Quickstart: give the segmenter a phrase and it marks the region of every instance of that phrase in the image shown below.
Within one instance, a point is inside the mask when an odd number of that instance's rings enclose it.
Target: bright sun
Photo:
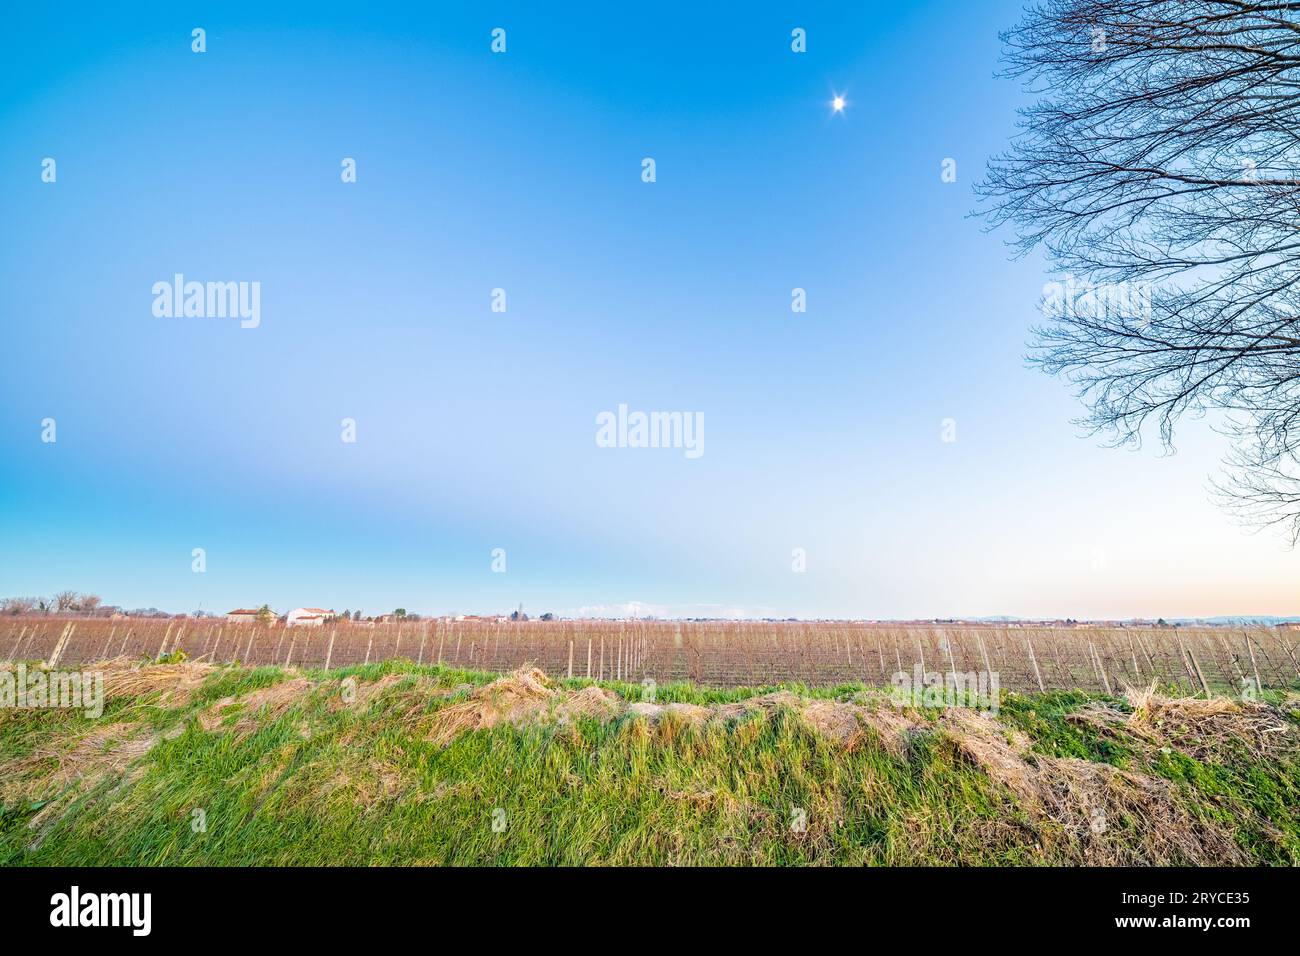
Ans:
[[[831,104],[835,112],[841,112],[845,109],[846,102],[843,96],[836,95]]]

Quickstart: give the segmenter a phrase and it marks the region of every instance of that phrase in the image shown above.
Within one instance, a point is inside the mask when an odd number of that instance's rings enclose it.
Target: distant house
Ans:
[[[257,621],[258,609],[236,609],[226,613],[226,620],[231,623],[253,623]]]
[[[286,627],[304,626],[315,627],[321,626],[327,619],[335,616],[335,611],[316,608],[298,608],[288,612],[285,618]]]

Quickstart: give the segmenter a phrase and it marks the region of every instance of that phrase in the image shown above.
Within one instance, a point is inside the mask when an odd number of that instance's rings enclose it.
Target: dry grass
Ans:
[[[105,700],[124,697],[138,699],[155,693],[159,694],[159,702],[168,705],[179,705],[187,703],[190,697],[216,668],[213,664],[191,661],[163,664],[143,663],[121,657],[82,666],[84,670],[103,671]]]
[[[1125,696],[1134,711],[1124,724],[1131,732],[1167,746],[1175,746],[1198,759],[1211,757],[1234,745],[1244,747],[1259,758],[1266,758],[1282,749],[1296,747],[1296,733],[1277,707],[1257,701],[1239,701],[1221,697],[1208,699],[1168,697],[1157,693],[1153,686],[1138,690],[1128,689]]]
[[[1073,758],[1051,757],[1033,753],[1031,741],[1022,733],[1008,730],[993,719],[966,711],[946,711],[940,723],[945,736],[971,762],[1018,797],[1020,806],[1029,812],[1034,829],[1043,843],[1058,844],[1059,853],[1078,847],[1079,862],[1089,865],[1217,865],[1246,863],[1245,855],[1222,826],[1194,818],[1177,798],[1176,790],[1169,781],[1105,764]],[[1122,827],[1138,836],[1135,841],[1119,841],[1103,837],[1111,827]]]
[[[447,743],[462,733],[490,728],[502,723],[518,725],[534,722],[566,721],[586,716],[614,716],[622,702],[610,691],[595,687],[567,693],[556,690],[544,672],[536,668],[524,667],[472,691],[467,700],[441,708],[433,716],[429,737],[440,743]]]
[[[670,720],[695,727],[711,721],[739,721],[757,712],[770,713],[785,707],[793,711],[814,730],[844,745],[855,741],[870,727],[892,737],[915,726],[917,722],[899,711],[825,700],[809,700],[788,692],[776,692],[733,703],[701,705],[683,703],[627,702],[608,689],[591,686],[573,692],[560,689],[538,668],[521,668],[473,691],[467,700],[442,708],[433,715],[429,737],[443,745],[461,734],[507,723],[518,726],[530,723],[567,723],[584,717],[608,721],[627,716],[657,722]]]
[[[250,733],[265,721],[278,718],[309,695],[316,685],[305,677],[297,677],[235,697],[222,698],[199,714],[198,720],[204,730],[211,731],[224,726],[231,715],[233,708],[239,708],[234,721],[228,728],[236,734]]]
[[[939,733],[971,764],[1013,794],[1039,839],[1061,854],[1074,853],[1079,863],[1097,865],[1237,864],[1248,860],[1223,825],[1193,816],[1177,797],[1176,787],[1167,780],[1097,762],[1035,754],[1029,737],[976,710],[956,709],[941,710],[937,720],[900,708],[805,698],[783,691],[737,702],[712,705],[630,703],[594,686],[575,692],[556,688],[539,669],[521,669],[473,692],[469,699],[436,712],[430,737],[445,745],[458,735],[503,724],[560,722],[580,716],[609,720],[627,716],[654,722],[679,722],[699,727],[714,721],[738,721],[757,712],[789,711],[817,734],[844,748],[856,746],[871,730],[884,748],[900,755],[916,733]],[[1288,726],[1266,705],[1243,705],[1224,700],[1171,699],[1149,691],[1133,696],[1134,713],[1093,709],[1085,719],[1112,727],[1121,722],[1158,746],[1170,741],[1190,753],[1208,753],[1223,738],[1252,742],[1258,749],[1274,745],[1270,737],[1287,735]],[[1138,834],[1135,840],[1117,841],[1103,836],[1113,826]],[[681,794],[681,798],[708,802],[707,792]]]

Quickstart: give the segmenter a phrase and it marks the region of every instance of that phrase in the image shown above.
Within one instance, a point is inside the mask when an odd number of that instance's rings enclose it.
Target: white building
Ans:
[[[316,608],[298,608],[288,612],[285,618],[285,623],[287,627],[303,626],[318,627],[322,625],[326,619],[335,616],[335,611]]]
[[[231,623],[254,623],[257,619],[258,611],[255,609],[236,609],[226,613],[226,620]]]

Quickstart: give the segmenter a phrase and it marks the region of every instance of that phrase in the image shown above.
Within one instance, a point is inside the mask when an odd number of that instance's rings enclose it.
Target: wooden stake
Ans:
[[[991,681],[992,669],[985,645],[981,635],[977,633],[976,635],[977,643],[984,663],[985,671]]]
[[[1296,672],[1297,678],[1300,678],[1300,663],[1298,663],[1292,649],[1287,643],[1284,637],[1279,634],[1278,637],[1280,643],[1290,659]]]
[[[17,640],[15,643],[9,659],[12,660],[17,660],[18,649],[21,645],[27,630],[27,626],[25,624],[21,629]]]
[[[1181,635],[1178,635],[1178,644],[1185,671],[1189,679],[1189,685],[1194,687],[1195,675],[1188,657],[1187,649],[1182,639]]]
[[[1057,670],[1058,676],[1062,681],[1064,688],[1068,689],[1072,689],[1077,686],[1074,679],[1073,666],[1067,674],[1061,662],[1059,650],[1059,641],[1053,637],[1049,639],[1049,645],[1053,653],[1053,657]]]
[[[111,645],[115,630],[115,626],[110,629],[110,634],[106,640],[105,644],[100,656],[100,660],[106,660],[109,649]]]
[[[1037,662],[1033,646],[1027,633],[1025,636],[1025,642],[1029,652],[1031,662],[1033,667],[1037,682],[1041,692],[1045,692],[1045,688]]]
[[[1137,636],[1137,643],[1142,650],[1153,678],[1159,677],[1159,670],[1156,665],[1153,657],[1147,647],[1144,637],[1139,633]]]
[[[55,669],[70,637],[75,625],[69,624],[64,629],[55,645],[48,663],[45,667],[49,670]]]
[[[1203,689],[1208,700],[1211,696],[1211,692],[1193,650],[1189,645],[1188,651]]]
[[[1236,655],[1232,653],[1225,639],[1221,633],[1216,633],[1217,642],[1225,656],[1227,664],[1231,666],[1234,675],[1239,686],[1244,676],[1241,669],[1238,664],[1238,660]],[[1227,673],[1226,669],[1221,668],[1221,673],[1226,677]]]
[[[1256,684],[1256,691],[1262,690],[1263,686],[1251,640],[1249,634],[1244,634],[1246,645],[1249,653]]]
[[[163,639],[155,656],[155,658],[161,657],[165,650],[171,633],[172,623],[169,622]]]
[[[22,650],[18,652],[19,659],[26,659],[31,651],[31,646],[40,630],[40,628],[34,626],[31,632],[28,636]]]
[[[1105,671],[1100,658],[1092,641],[1088,641],[1088,645],[1092,654],[1097,671],[1101,678],[1102,682],[1107,694],[1111,694],[1111,688]]]

